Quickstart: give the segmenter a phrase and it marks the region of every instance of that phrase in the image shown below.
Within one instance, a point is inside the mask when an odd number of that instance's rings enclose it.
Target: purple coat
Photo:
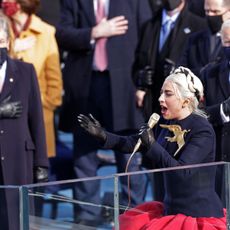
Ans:
[[[41,166],[48,167],[48,161],[46,149],[45,135],[43,117],[41,102],[40,93],[34,67],[30,64],[8,58],[7,65],[6,76],[2,91],[0,95],[0,103],[9,96],[11,96],[10,102],[21,101],[23,107],[23,111],[21,117],[14,119],[0,119],[0,160],[1,164],[0,169],[2,173],[1,184],[6,185],[21,185],[34,183],[34,166]],[[9,229],[19,229],[18,223],[19,219],[18,194],[19,191],[11,189],[7,190],[5,195],[9,221]]]

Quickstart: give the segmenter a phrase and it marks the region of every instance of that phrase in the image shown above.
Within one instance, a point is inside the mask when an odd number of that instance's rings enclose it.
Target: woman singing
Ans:
[[[166,78],[161,89],[161,93],[159,99],[162,117],[167,121],[162,124],[158,124],[161,128],[161,132],[156,138],[153,131],[148,125],[144,125],[141,129],[139,135],[133,136],[120,136],[112,134],[103,130],[99,123],[92,116],[88,117],[83,115],[79,115],[78,119],[82,127],[89,133],[103,142],[103,147],[110,149],[118,149],[124,152],[132,152],[137,142],[138,138],[141,138],[142,144],[140,151],[153,162],[157,168],[164,168],[211,162],[215,161],[215,134],[205,114],[198,106],[200,101],[203,97],[203,87],[201,81],[188,69],[183,67],[179,67]],[[146,230],[180,229],[187,230],[195,229],[197,230],[226,229],[226,220],[222,204],[218,196],[215,191],[215,167],[202,167],[168,171],[163,173],[164,193],[164,197],[163,202],[147,202],[125,212],[119,218],[121,230]],[[154,189],[158,189],[156,184]]]

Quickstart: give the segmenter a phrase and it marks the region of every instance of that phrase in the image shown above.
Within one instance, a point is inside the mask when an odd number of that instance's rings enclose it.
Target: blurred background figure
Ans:
[[[229,143],[230,137],[230,18],[223,23],[221,31],[222,48],[224,55],[222,61],[208,66],[203,70],[201,74],[201,78],[203,82],[205,91],[205,103],[206,109],[210,117],[210,122],[212,123],[216,133],[217,143],[216,161],[230,161],[230,147]]]
[[[132,133],[138,129],[143,121],[141,111],[136,108],[135,99],[135,89],[132,81],[131,72],[131,67],[133,63],[135,50],[139,34],[143,25],[152,15],[148,0],[96,0],[92,1],[78,0],[63,0],[61,7],[61,20],[58,26],[56,35],[60,48],[68,51],[68,55],[63,72],[64,86],[65,92],[63,106],[60,115],[60,130],[74,133],[74,159],[76,178],[80,178],[96,176],[98,167],[100,162],[96,154],[99,147],[98,143],[87,135],[79,126],[76,121],[76,118],[79,113],[92,113],[107,129],[117,133]],[[79,183],[76,189],[75,198],[79,200],[100,204],[100,185],[98,181],[89,184],[86,182]],[[97,222],[101,222],[101,217],[100,208],[78,205],[75,213],[76,221],[93,225]],[[131,195],[131,205],[135,205],[143,201],[145,193],[145,177],[141,176],[131,177],[131,185],[133,193]],[[124,172],[126,164],[130,154],[122,154],[117,152],[115,153],[117,172]],[[121,192],[121,198],[123,205],[128,205],[127,189],[127,179],[121,181],[122,194]],[[129,171],[137,171],[141,169],[138,161],[139,157],[134,157],[130,164]]]
[[[136,93],[137,103],[139,107],[143,107],[147,118],[154,112],[160,112],[158,101],[161,86],[165,78],[175,66],[181,56],[183,48],[190,34],[205,28],[206,24],[204,19],[190,12],[185,0],[165,0],[163,3],[163,8],[155,14],[153,18],[148,22],[141,36],[136,55],[134,67],[134,79],[138,89]]]
[[[37,15],[43,20],[48,23],[54,26],[56,26],[58,23],[60,15],[60,0],[40,0],[40,8],[38,10]]]
[[[230,147],[229,143],[230,137],[230,18],[222,24],[221,33],[222,48],[223,54],[223,59],[217,63],[213,63],[205,67],[201,72],[201,78],[203,82],[205,91],[205,99],[204,103],[207,111],[209,115],[209,119],[212,124],[216,134],[216,161],[225,161],[230,162]],[[218,169],[217,174],[217,181],[216,185],[217,191],[221,198],[225,201],[225,193],[224,184],[225,184],[222,180],[223,170]]]
[[[187,0],[188,4],[188,7],[190,11],[197,15],[202,16],[200,17],[205,17],[204,2],[204,0]]]
[[[149,0],[150,4],[153,14],[155,13],[163,7],[163,0]]]
[[[204,0],[204,8],[208,24],[208,28],[206,29],[191,35],[189,38],[184,50],[180,61],[178,65],[182,65],[187,67],[191,69],[197,76],[200,76],[200,72],[203,67],[209,63],[219,61],[223,56],[221,48],[220,33],[220,29],[222,24],[226,19],[230,18],[230,0]]]
[[[199,16],[204,17],[205,15],[204,6],[203,8],[204,4],[204,0],[187,0],[188,8],[191,12]],[[155,13],[159,10],[163,8],[164,2],[164,0],[149,0],[150,2],[150,3],[153,13]]]
[[[0,151],[1,158],[0,165],[0,185],[19,185],[30,184],[38,182],[46,182],[48,179],[48,163],[45,138],[45,132],[42,109],[40,94],[36,75],[33,65],[12,59],[7,54],[7,50],[10,42],[9,25],[6,17],[1,14],[0,17],[0,73],[1,77],[0,82],[0,130],[1,128]],[[1,229],[16,230],[20,230],[19,219],[19,196],[18,191],[12,190],[7,190],[0,189],[0,223]]]
[[[54,157],[56,153],[55,144],[54,119],[54,110],[62,103],[62,80],[60,66],[58,47],[55,38],[55,28],[52,26],[44,22],[37,16],[35,14],[39,6],[40,2],[39,0],[2,0],[2,10],[9,19],[11,24],[12,34],[12,44],[10,52],[13,57],[33,64],[37,74],[40,90],[42,102],[44,117],[46,134],[46,138],[48,157]]]

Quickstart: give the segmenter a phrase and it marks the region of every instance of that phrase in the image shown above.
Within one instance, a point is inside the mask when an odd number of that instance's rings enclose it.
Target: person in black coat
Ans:
[[[204,0],[187,0],[188,6],[190,11],[197,15],[202,16],[200,17],[205,17],[204,2]]]
[[[223,23],[221,31],[222,44],[222,48],[224,53],[224,59],[216,64],[211,64],[206,67],[201,73],[201,78],[203,82],[205,91],[205,107],[210,117],[209,118],[214,128],[216,135],[217,141],[216,161],[230,161],[230,147],[229,143],[230,137],[230,112],[229,108],[230,102],[230,80],[229,82],[230,65],[229,67],[230,59],[229,45],[230,39],[230,18]]]
[[[206,24],[204,19],[190,12],[184,0],[166,0],[165,3],[164,8],[155,15],[147,24],[141,36],[136,53],[136,57],[133,69],[133,74],[134,80],[138,89],[136,93],[137,102],[140,107],[143,107],[147,118],[154,112],[159,112],[160,109],[157,101],[158,99],[161,86],[165,78],[175,66],[179,60],[183,49],[190,34],[205,28]],[[165,41],[163,43],[163,39],[166,23],[172,19],[172,22],[170,32]],[[146,71],[146,67],[149,71]]]
[[[206,16],[208,24],[208,28],[204,30],[198,32],[191,35],[188,40],[180,59],[178,65],[182,65],[187,67],[191,69],[197,76],[200,76],[200,72],[207,64],[212,63],[219,62],[223,56],[223,53],[221,48],[220,33],[220,29],[222,24],[226,19],[230,18],[230,4],[228,0],[205,0],[204,8],[206,13]]]
[[[192,73],[189,69],[183,67],[179,67],[166,78],[161,89],[159,100],[162,116],[168,123],[159,125],[162,129],[159,135],[155,136],[148,124],[141,127],[139,135],[127,136],[121,136],[105,131],[95,119],[82,115],[78,116],[78,121],[87,132],[99,140],[104,148],[109,149],[118,149],[124,152],[132,152],[137,142],[138,138],[142,140],[141,151],[149,160],[153,161],[157,168],[163,168],[181,166],[203,163],[215,162],[215,133],[205,114],[198,106],[200,101],[203,97],[203,86],[199,78]],[[168,171],[163,174],[165,193],[163,204],[159,202],[148,202],[129,210],[120,216],[120,229],[125,230],[130,229],[134,230],[143,229],[149,229],[160,230],[164,228],[177,229],[191,229],[196,228],[199,230],[204,229],[208,226],[212,229],[226,228],[226,217],[224,213],[223,206],[215,190],[215,177],[216,171],[215,167],[194,168]]]
[[[9,27],[7,19],[2,15],[0,15],[0,70],[1,74],[0,113],[0,160],[0,185],[13,185],[17,186],[21,185],[30,184],[37,182],[44,182],[48,180],[48,162],[45,139],[44,125],[40,93],[34,67],[30,64],[11,59],[7,54],[7,48],[9,48]],[[20,228],[19,221],[19,191],[16,189],[1,189],[0,199],[1,203],[0,210],[0,223],[2,229],[16,230]]]
[[[189,10],[195,14],[199,16],[203,17],[205,16],[204,7],[203,8],[204,4],[204,0],[186,0],[186,1],[188,5]],[[157,12],[157,11],[163,7],[163,2],[165,1],[161,0],[150,0],[150,3],[153,13]]]
[[[97,170],[100,162],[96,154],[99,147],[95,141],[86,136],[76,124],[76,116],[80,113],[93,113],[108,130],[121,133],[131,133],[138,128],[144,120],[140,110],[136,107],[135,100],[135,88],[132,81],[131,72],[131,67],[134,60],[134,54],[137,42],[142,26],[152,15],[148,0],[110,0],[101,1],[105,3],[105,15],[104,20],[96,22],[96,15],[99,8],[98,1],[86,0],[63,0],[61,7],[61,20],[57,27],[56,37],[60,48],[68,52],[63,71],[63,80],[65,93],[61,110],[59,128],[64,131],[73,132],[74,136],[74,161],[76,178],[80,178],[96,176]],[[100,197],[99,181],[91,182],[87,186],[87,182],[77,183],[75,196],[78,200],[101,204]],[[77,223],[85,221],[89,224],[95,225],[94,221],[100,222],[101,213],[100,208],[77,204],[75,215]],[[139,189],[145,178],[142,177],[138,178],[132,178],[132,183],[135,184],[136,189],[132,196],[132,203],[135,204],[142,202],[145,192],[145,186],[142,186],[142,191]],[[104,69],[100,69],[97,64],[99,59],[95,54],[100,41],[106,42],[105,50],[107,57],[107,64]],[[116,161],[118,172],[124,172],[128,156],[115,153]],[[122,196],[125,204],[127,200],[127,185],[126,181],[121,181],[122,187]],[[140,170],[137,157],[131,167],[132,171]]]
[[[40,0],[40,3],[41,5],[37,14],[40,17],[46,22],[54,26],[56,26],[58,23],[60,17],[59,12],[60,14],[60,0],[51,0],[53,1],[47,0]]]

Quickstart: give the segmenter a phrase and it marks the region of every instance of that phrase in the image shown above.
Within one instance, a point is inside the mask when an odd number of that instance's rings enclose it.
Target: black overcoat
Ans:
[[[230,137],[230,122],[223,123],[220,113],[220,104],[230,96],[229,70],[229,65],[228,61],[224,60],[219,63],[210,65],[202,71],[201,78],[203,82],[204,86],[205,98],[205,103],[207,111],[210,116],[210,121],[215,129],[217,141],[217,151],[216,160],[230,161],[230,147],[229,143]]]
[[[63,9],[68,9],[68,12],[63,10],[61,14],[61,22],[57,27],[56,37],[61,48],[68,51],[68,55],[64,69],[63,74],[65,93],[63,109],[63,115],[62,129],[69,132],[76,124],[76,114],[86,112],[91,80],[91,74],[93,63],[94,46],[90,44],[92,27],[96,25],[92,0],[78,0],[74,1],[66,0],[61,3],[64,5]],[[126,34],[109,38],[107,44],[108,62],[109,64],[108,69],[110,73],[112,106],[113,116],[113,127],[114,131],[118,131],[139,128],[142,121],[141,113],[136,109],[135,100],[135,89],[131,75],[131,70],[134,59],[134,54],[141,27],[146,20],[150,18],[152,14],[149,4],[147,0],[110,0],[108,19],[122,15],[129,21],[128,30]]]
[[[39,166],[48,167],[48,161],[46,149],[44,125],[40,94],[40,93],[34,67],[30,64],[8,58],[7,63],[6,76],[2,91],[0,95],[0,104],[10,95],[10,101],[20,101],[23,107],[23,111],[21,117],[14,119],[0,119],[0,166],[2,175],[1,182],[2,185],[21,185],[34,183],[34,167]],[[5,189],[5,194],[1,192],[1,200],[5,195],[7,208],[4,212],[7,211],[9,219],[9,229],[19,229],[19,190],[15,189]],[[5,206],[3,205],[1,209]]]

